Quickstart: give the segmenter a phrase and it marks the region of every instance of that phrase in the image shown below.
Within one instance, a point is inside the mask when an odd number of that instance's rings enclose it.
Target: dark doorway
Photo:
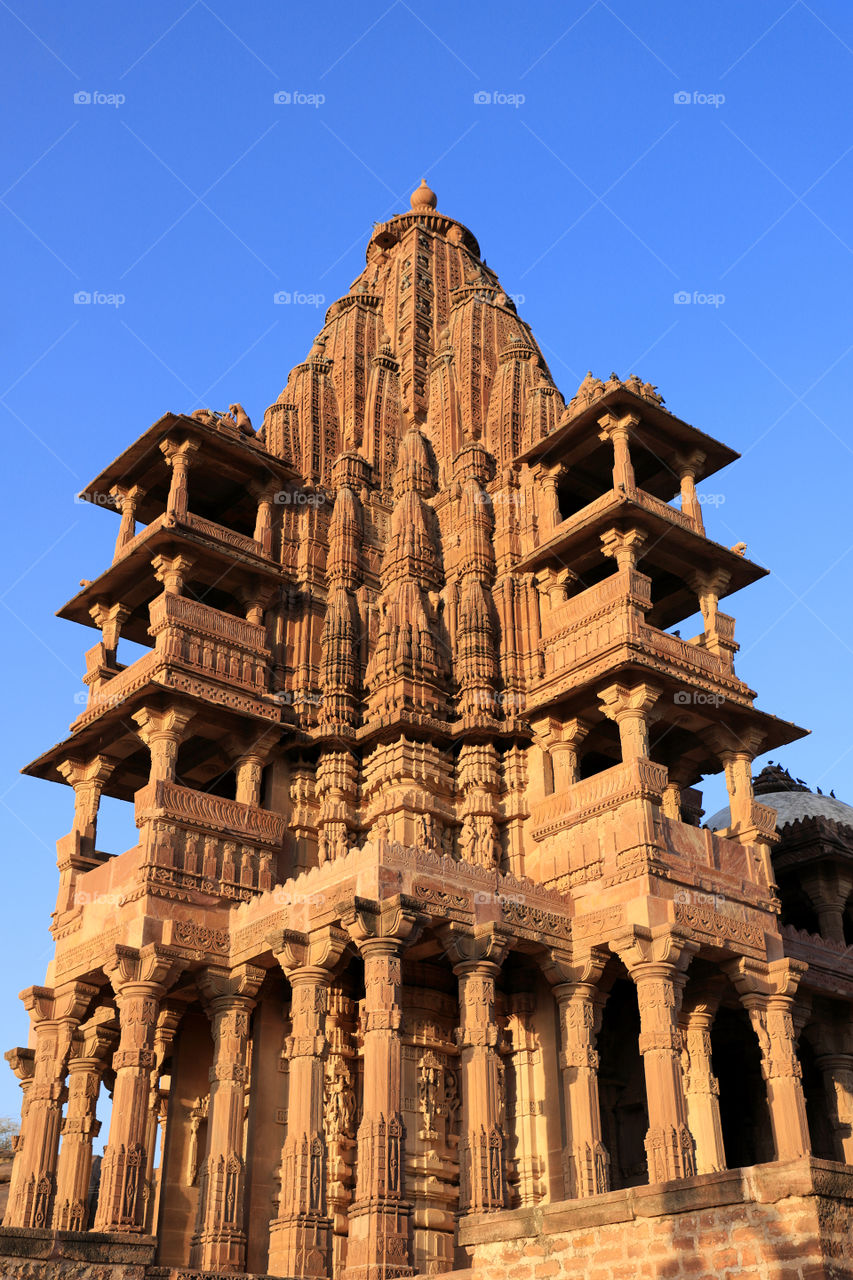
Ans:
[[[636,990],[632,982],[620,979],[615,982],[607,1001],[598,1038],[600,1104],[603,1142],[610,1156],[610,1183],[613,1190],[645,1184],[648,1180],[645,1143],[648,1121],[644,1071],[638,1044],[640,1024]]]

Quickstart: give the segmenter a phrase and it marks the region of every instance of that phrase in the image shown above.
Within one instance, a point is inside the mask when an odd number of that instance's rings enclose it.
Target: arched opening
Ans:
[[[648,1180],[645,1138],[648,1127],[648,1115],[643,1062],[639,1050],[640,1019],[635,986],[630,980],[619,978],[614,983],[607,1000],[598,1037],[599,1067],[599,1096],[603,1142],[610,1156],[610,1187],[614,1190],[646,1184]]]

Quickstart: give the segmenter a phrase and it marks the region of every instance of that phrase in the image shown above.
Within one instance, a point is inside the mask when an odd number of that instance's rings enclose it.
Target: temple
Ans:
[[[406,211],[373,228],[365,266],[256,428],[242,406],[164,415],[100,473],[83,496],[119,516],[113,561],[60,609],[60,616],[96,630],[83,678],[88,700],[66,736],[25,770],[73,790],[72,829],[58,840],[53,956],[43,983],[21,993],[31,1024],[28,1045],[6,1053],[23,1091],[22,1119],[0,1243],[0,1271],[19,1280],[164,1280],[225,1276],[358,1280],[464,1273],[478,1280],[735,1275],[836,1280],[850,1271],[853,1194],[853,807],[813,793],[774,764],[753,785],[753,758],[798,739],[804,731],[763,711],[736,672],[735,622],[721,604],[767,572],[705,531],[700,484],[738,455],[669,411],[655,387],[636,376],[586,379],[566,403],[535,340],[465,226],[441,212],[424,182]],[[126,850],[98,847],[98,810],[102,796],[127,802]],[[730,806],[703,826],[701,778],[723,771]],[[684,639],[676,628],[695,615],[702,630]],[[127,641],[149,651],[123,663]],[[92,1153],[105,1114],[103,1156]]]

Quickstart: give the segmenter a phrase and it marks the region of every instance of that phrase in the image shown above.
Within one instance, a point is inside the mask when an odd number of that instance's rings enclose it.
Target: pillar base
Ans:
[[[346,1264],[341,1280],[400,1280],[415,1274],[410,1261],[410,1228],[411,1206],[407,1203],[390,1200],[379,1199],[352,1206],[349,1213],[349,1233]]]
[[[567,1185],[567,1198],[583,1198],[604,1193],[609,1190],[609,1155],[601,1142],[592,1143],[588,1142],[571,1147],[565,1154],[565,1169]]]
[[[329,1280],[331,1269],[332,1222],[330,1218],[317,1214],[300,1214],[291,1218],[279,1218],[271,1221],[268,1272],[273,1276],[297,1280]]]
[[[201,1271],[238,1273],[244,1270],[246,1257],[246,1234],[239,1229],[226,1229],[206,1231],[194,1238],[191,1247],[191,1266]]]
[[[693,1138],[685,1124],[680,1126],[661,1126],[649,1129],[645,1139],[650,1185],[695,1176],[696,1172]]]

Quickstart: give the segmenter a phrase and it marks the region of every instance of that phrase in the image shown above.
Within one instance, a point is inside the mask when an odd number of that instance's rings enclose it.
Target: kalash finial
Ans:
[[[411,196],[410,201],[412,210],[416,212],[423,212],[436,209],[437,203],[437,196],[427,184],[424,178],[417,190]]]

